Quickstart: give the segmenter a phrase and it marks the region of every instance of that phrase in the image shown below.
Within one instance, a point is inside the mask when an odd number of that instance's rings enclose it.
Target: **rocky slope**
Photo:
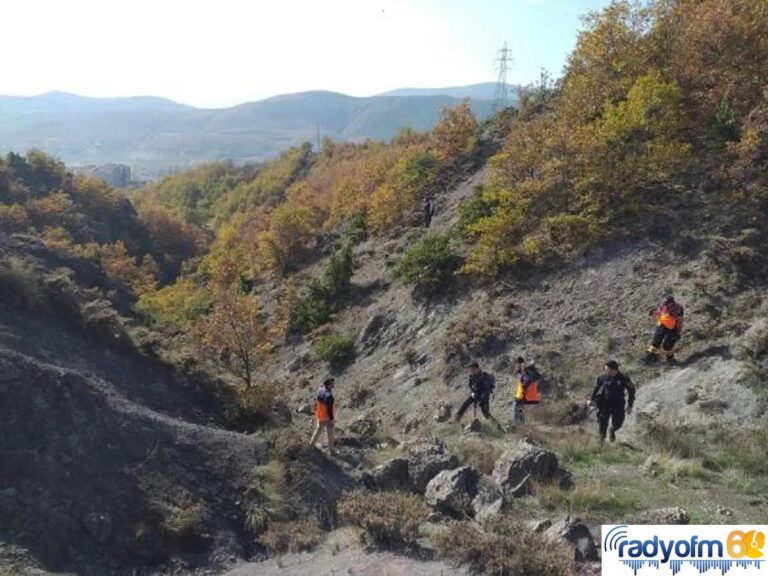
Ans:
[[[48,305],[36,310],[23,303],[35,293],[4,280],[0,324],[0,450],[4,464],[0,471],[0,561],[82,574],[161,573],[305,573],[312,566],[377,573],[466,573],[433,560],[428,525],[421,530],[422,557],[362,552],[355,538],[341,543],[328,536],[318,552],[237,567],[239,561],[264,559],[264,549],[247,527],[269,503],[258,480],[279,457],[287,492],[298,494],[293,515],[322,518],[325,529],[335,527],[334,504],[346,490],[391,481],[396,457],[409,463],[411,476],[429,465],[429,477],[400,483],[422,494],[438,471],[469,465],[471,472],[447,474],[440,482],[467,476],[484,485],[521,438],[517,432],[501,435],[480,424],[467,433],[444,417],[466,397],[466,362],[473,357],[497,375],[499,385],[492,409],[506,423],[513,391],[509,377],[511,356],[534,357],[547,379],[543,406],[529,410],[530,421],[522,433],[559,456],[576,488],[540,494],[518,485],[509,514],[544,522],[561,521],[567,509],[582,514],[595,536],[600,522],[656,515],[656,509],[682,506],[692,520],[766,521],[768,504],[761,495],[763,472],[752,463],[708,462],[697,453],[683,454],[677,444],[662,445],[647,433],[649,429],[683,437],[683,430],[765,427],[766,409],[762,359],[766,350],[765,265],[760,232],[619,243],[603,247],[560,271],[526,271],[506,281],[466,288],[461,277],[442,299],[426,301],[392,278],[394,262],[425,232],[406,228],[386,239],[371,239],[355,246],[354,297],[328,328],[284,345],[261,371],[267,379],[279,382],[291,407],[312,402],[315,388],[329,370],[312,352],[313,341],[331,331],[355,337],[356,361],[337,374],[341,455],[334,461],[304,446],[312,424],[309,415],[282,416],[277,430],[250,435],[229,431],[222,390],[157,360],[151,333],[129,339],[97,301],[109,297],[114,307],[129,312],[130,298],[97,272],[23,238],[3,235],[0,250],[5,261],[16,259],[43,278]],[[608,357],[617,358],[639,385],[636,414],[619,435],[624,444],[604,451],[597,449],[594,425],[582,406],[595,377]],[[652,324],[646,312],[671,290],[686,307],[687,325],[678,366],[647,366],[641,362]],[[433,228],[444,231],[457,222],[459,206],[487,176],[484,168],[440,196]],[[425,464],[419,446],[437,436],[447,448],[438,465]],[[67,311],[66,299],[50,297],[77,286],[79,315]],[[446,489],[449,501],[467,487],[433,487],[430,498]],[[318,273],[324,262],[302,271],[303,277]],[[445,522],[443,502],[433,520]]]

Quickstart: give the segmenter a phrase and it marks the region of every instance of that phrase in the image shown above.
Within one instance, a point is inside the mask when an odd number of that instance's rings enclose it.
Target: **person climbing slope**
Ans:
[[[334,433],[336,406],[333,391],[336,381],[332,378],[327,378],[317,393],[315,406],[316,426],[315,430],[310,441],[310,445],[314,446],[319,438],[322,430],[325,430],[327,439],[329,455],[334,455]]]
[[[470,406],[474,406],[475,410],[479,406],[485,418],[493,422],[499,431],[503,432],[504,430],[500,423],[490,414],[490,401],[495,389],[495,378],[489,373],[482,371],[477,361],[470,363],[470,376],[469,380],[470,396],[467,398],[458,411],[455,418],[456,422],[460,422],[465,412]]]
[[[615,442],[615,434],[623,425],[626,415],[631,414],[635,400],[636,390],[634,385],[630,378],[619,371],[619,364],[614,360],[610,360],[605,364],[604,371],[598,378],[590,399],[590,403],[597,407],[597,416],[599,427],[600,441],[602,445],[605,441],[607,435],[611,442]]]
[[[675,345],[680,338],[682,332],[684,311],[682,306],[676,302],[672,295],[667,295],[660,306],[656,311],[651,311],[649,315],[654,316],[658,323],[647,351],[646,360],[651,361],[657,361],[661,355],[665,356],[667,361],[671,363],[675,361]]]
[[[436,206],[433,197],[430,195],[424,198],[422,210],[423,214],[424,227],[429,229],[433,217],[436,212]]]
[[[525,363],[521,356],[516,361],[523,361],[523,367],[519,370],[515,393],[515,398],[513,403],[512,424],[513,429],[519,423],[525,422],[525,417],[522,406],[529,405],[539,404],[539,385],[541,380],[541,376],[536,367],[533,361]]]

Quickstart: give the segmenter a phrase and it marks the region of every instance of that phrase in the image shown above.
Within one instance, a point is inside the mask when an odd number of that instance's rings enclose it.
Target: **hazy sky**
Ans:
[[[0,83],[0,94],[33,95],[56,89],[90,96],[155,95],[202,107],[226,106],[279,94],[314,89],[334,90],[361,97],[400,87],[431,87],[470,84],[495,79],[494,60],[497,50],[507,41],[515,58],[508,80],[524,84],[536,78],[542,66],[559,76],[580,27],[580,15],[609,4],[608,0],[24,0],[5,0],[1,13],[0,54],[4,54]]]

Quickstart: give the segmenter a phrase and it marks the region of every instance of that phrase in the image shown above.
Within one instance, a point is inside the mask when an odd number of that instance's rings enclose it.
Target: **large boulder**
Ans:
[[[595,561],[599,560],[599,553],[593,537],[588,527],[579,518],[573,519],[568,517],[555,523],[544,533],[546,537],[555,542],[561,542],[566,544],[573,548],[575,560],[580,562],[587,561]]]
[[[473,514],[472,503],[478,492],[478,486],[480,479],[480,474],[469,465],[451,470],[444,470],[432,479],[427,486],[425,496],[427,504],[439,511],[453,515]]]
[[[483,476],[479,482],[477,494],[472,502],[472,509],[475,519],[479,522],[483,522],[502,513],[504,505],[504,496],[499,486],[489,476]]]
[[[439,442],[430,442],[415,445],[411,447],[408,460],[409,473],[411,484],[411,490],[424,495],[428,484],[436,475],[445,470],[455,469],[460,465],[456,456],[446,451],[444,445]]]
[[[687,525],[690,521],[690,516],[685,510],[679,507],[671,507],[667,508],[663,508],[647,510],[634,515],[628,522],[632,524],[669,525]]]
[[[364,477],[364,484],[370,488],[376,490],[386,491],[399,490],[408,491],[410,488],[410,482],[408,464],[408,460],[401,458],[395,458],[370,470]]]
[[[525,496],[531,492],[534,482],[554,482],[565,488],[572,488],[572,480],[570,474],[560,467],[558,458],[554,453],[539,446],[527,439],[523,439],[516,448],[505,451],[497,461],[493,471],[493,478],[506,494],[515,497]]]
[[[348,429],[351,432],[362,437],[368,437],[372,439],[376,437],[379,427],[380,422],[372,418],[364,416],[360,416],[354,420],[349,424]]]

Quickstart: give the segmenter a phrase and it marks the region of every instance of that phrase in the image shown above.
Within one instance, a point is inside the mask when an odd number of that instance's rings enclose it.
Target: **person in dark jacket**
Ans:
[[[460,422],[467,409],[471,406],[475,407],[479,406],[485,418],[493,422],[498,429],[503,432],[504,430],[500,423],[490,414],[490,401],[495,389],[495,378],[489,373],[482,371],[477,361],[470,364],[470,376],[469,381],[470,395],[461,406],[456,415],[456,421]]]
[[[327,378],[317,393],[315,406],[316,426],[310,444],[314,447],[322,431],[325,430],[327,438],[329,454],[334,455],[334,439],[335,417],[336,410],[335,399],[333,395],[333,389],[336,381],[332,378]]]
[[[431,195],[424,198],[422,209],[423,213],[424,227],[429,228],[433,217],[436,212],[435,202]]]
[[[591,397],[591,403],[597,407],[597,415],[599,426],[600,442],[604,444],[607,434],[611,442],[615,442],[615,433],[622,427],[626,415],[631,413],[634,404],[636,392],[635,386],[629,377],[619,371],[619,366],[616,361],[610,360],[605,365],[604,373],[599,376]]]

